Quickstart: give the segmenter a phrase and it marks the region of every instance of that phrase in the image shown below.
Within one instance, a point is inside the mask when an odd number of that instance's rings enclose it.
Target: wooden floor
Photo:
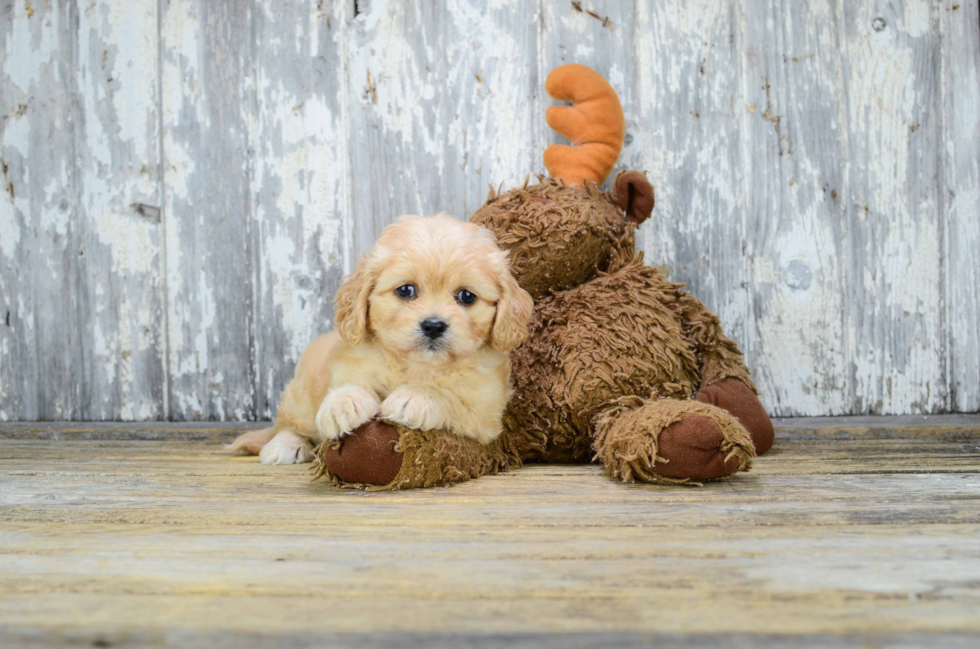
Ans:
[[[145,426],[57,426],[0,424],[0,646],[357,646],[362,647],[583,646],[980,646],[980,415],[929,418],[792,420],[778,423],[777,445],[750,473],[699,488],[671,488],[615,483],[594,467],[536,466],[450,488],[390,493],[346,491],[308,479],[308,466],[272,467],[223,451],[220,444],[234,436],[231,428]]]

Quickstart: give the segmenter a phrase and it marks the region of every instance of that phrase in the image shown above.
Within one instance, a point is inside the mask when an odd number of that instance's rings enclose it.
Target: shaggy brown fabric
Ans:
[[[501,247],[509,251],[512,269],[521,286],[535,299],[582,284],[602,271],[609,271],[611,262],[631,259],[634,246],[633,230],[607,192],[603,192],[593,183],[583,186],[567,186],[559,181],[549,179],[533,186],[526,186],[498,195],[492,191],[486,203],[472,215],[471,221],[486,227],[495,233]]]
[[[422,431],[402,429],[402,437],[397,448],[406,455],[400,471],[391,484],[391,488],[400,489],[451,484],[510,469],[521,465],[520,457],[508,452],[504,447],[504,439],[499,439],[487,445],[443,431]]]
[[[684,336],[694,344],[698,360],[701,387],[704,387],[728,378],[735,379],[750,387],[755,393],[755,386],[751,379],[742,359],[742,355],[733,341],[724,335],[718,317],[707,309],[699,300],[684,292],[681,298],[672,305],[682,324]],[[684,285],[676,285],[679,289]]]
[[[667,399],[646,400],[635,397],[623,397],[596,419],[595,454],[612,476],[627,482],[640,481],[665,484],[677,484],[722,477],[740,470],[748,470],[755,454],[749,435],[736,419],[719,408],[691,400]]]
[[[510,402],[505,423],[508,430],[520,430],[537,439],[548,440],[540,459],[548,461],[575,461],[588,457],[592,446],[592,419],[610,403],[625,394],[690,399],[699,382],[695,348],[682,335],[682,326],[670,305],[682,295],[676,285],[664,281],[658,270],[643,265],[638,255],[627,266],[575,288],[537,301],[529,342],[512,355],[512,374],[519,398]]]
[[[697,401],[718,406],[735,416],[751,435],[757,455],[762,455],[772,448],[774,440],[774,428],[771,420],[763,408],[755,392],[739,380],[726,379],[701,389],[695,397]]]

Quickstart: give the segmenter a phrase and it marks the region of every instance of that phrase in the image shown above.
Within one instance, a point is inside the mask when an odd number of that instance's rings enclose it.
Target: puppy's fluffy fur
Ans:
[[[525,339],[533,302],[511,275],[506,254],[498,248],[491,232],[481,227],[440,215],[432,217],[405,216],[384,230],[375,247],[339,289],[335,305],[335,331],[315,339],[303,353],[293,378],[284,391],[274,427],[241,435],[230,448],[258,452],[264,464],[286,464],[310,461],[312,446],[324,440],[335,440],[376,417],[424,430],[440,428],[487,443],[500,435],[502,414],[510,394],[508,353]],[[432,322],[446,324],[445,331],[433,338]],[[429,321],[429,336],[424,332],[423,321]]]

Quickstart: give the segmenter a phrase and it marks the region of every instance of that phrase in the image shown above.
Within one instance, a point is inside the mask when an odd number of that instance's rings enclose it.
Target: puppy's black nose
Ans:
[[[444,321],[437,318],[429,318],[422,321],[420,325],[423,334],[427,337],[434,340],[442,336],[448,328],[448,324]]]

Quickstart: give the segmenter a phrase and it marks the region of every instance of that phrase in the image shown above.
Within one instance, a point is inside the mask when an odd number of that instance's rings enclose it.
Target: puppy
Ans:
[[[523,342],[534,303],[511,275],[507,255],[497,247],[493,234],[484,228],[440,215],[432,217],[404,216],[384,230],[375,247],[339,289],[335,302],[335,331],[315,339],[304,352],[283,395],[273,428],[241,435],[229,448],[259,453],[263,464],[290,464],[311,461],[313,446],[324,440],[336,440],[376,417],[420,430],[444,429],[488,444],[501,433],[503,411],[511,393],[509,352]]]

